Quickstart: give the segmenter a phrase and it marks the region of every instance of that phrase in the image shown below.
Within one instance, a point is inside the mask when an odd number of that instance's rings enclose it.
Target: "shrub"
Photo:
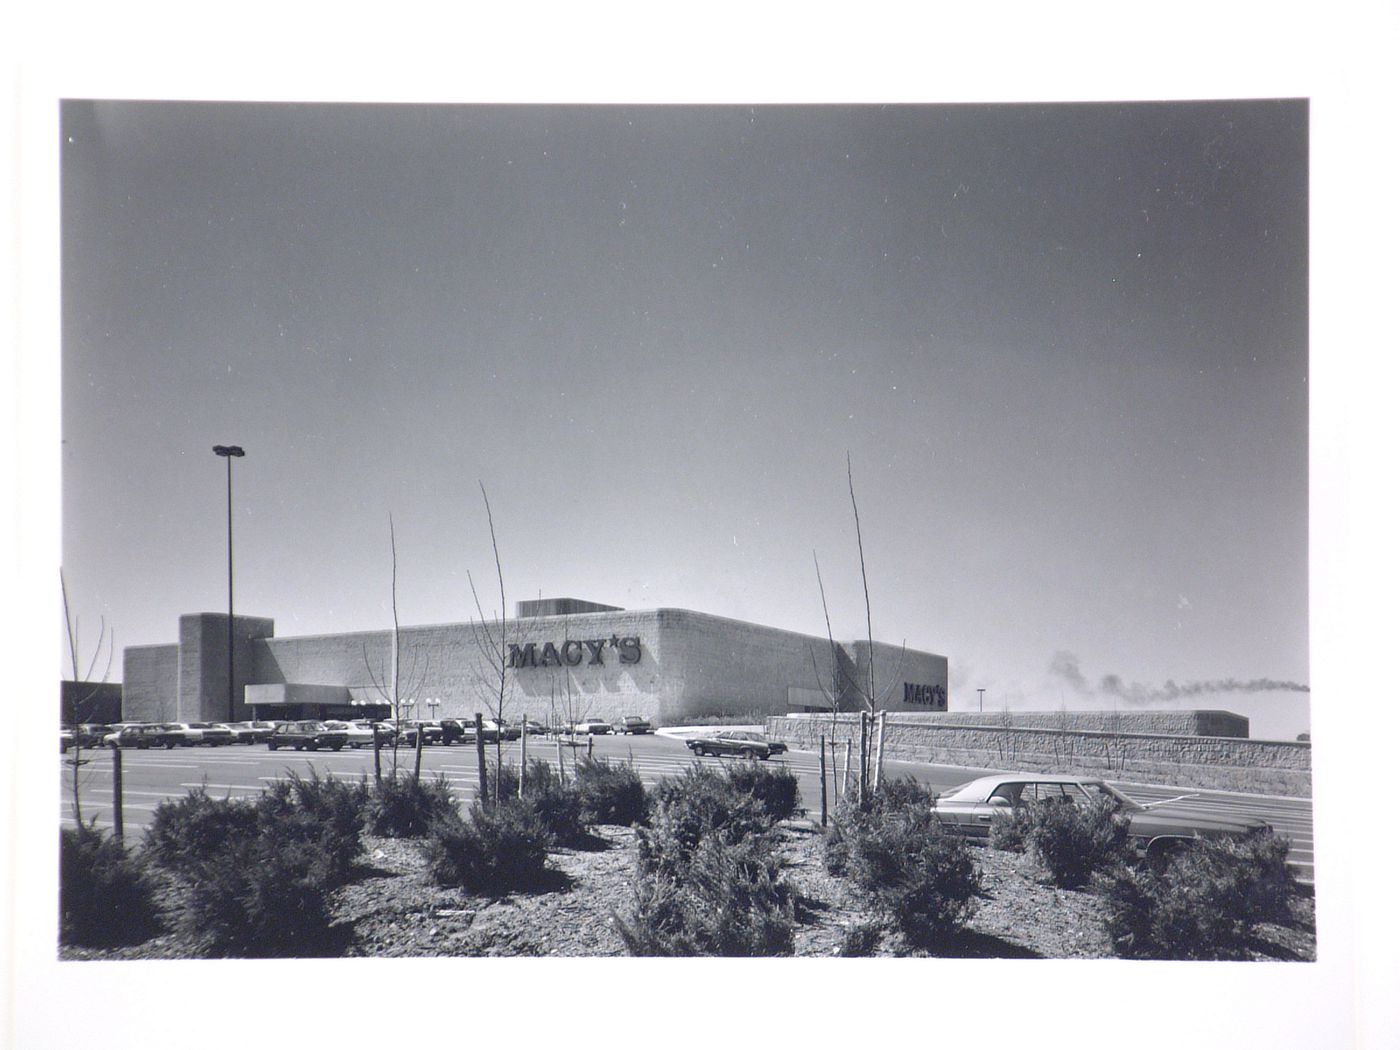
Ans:
[[[874,806],[882,812],[887,812],[908,806],[916,806],[931,809],[936,795],[931,789],[910,776],[885,779],[872,797]]]
[[[390,837],[421,837],[428,834],[434,823],[460,816],[457,801],[446,779],[441,775],[431,780],[416,779],[407,774],[382,778],[368,793],[364,819],[366,828],[374,835]]]
[[[249,840],[257,833],[258,817],[257,805],[247,799],[212,799],[202,787],[191,789],[183,798],[162,800],[156,807],[145,838],[144,849],[151,860],[163,867],[188,875],[217,856],[232,843]]]
[[[1287,841],[1271,832],[1238,839],[1223,838],[1198,840],[1173,857],[1163,872],[1119,866],[1096,880],[1096,887],[1108,903],[1104,924],[1115,954],[1126,957],[1176,959],[1227,959],[1247,957],[1251,937],[1260,922],[1284,920],[1289,916],[1289,899],[1296,886],[1286,865]]]
[[[467,820],[456,818],[442,820],[433,825],[425,849],[431,875],[439,885],[460,887],[471,892],[497,894],[540,886],[545,876],[549,831],[531,807],[517,799],[504,799],[492,806],[474,805]]]
[[[319,884],[329,887],[343,884],[349,878],[354,862],[363,850],[360,833],[369,796],[366,780],[348,783],[329,776],[323,779],[314,770],[308,779],[294,773],[270,785],[257,803],[259,833],[293,843],[303,843],[315,847],[321,854],[308,871]]]
[[[141,943],[160,931],[154,903],[155,890],[143,865],[129,854],[121,842],[89,826],[62,829],[60,844],[60,943],[67,945],[108,946]]]
[[[725,772],[725,778],[729,786],[737,792],[749,795],[756,799],[769,818],[775,822],[788,819],[796,812],[800,795],[797,778],[786,766],[770,766],[749,762],[730,765]]]
[[[866,808],[862,810],[858,807],[854,790],[849,791],[845,798],[839,799],[835,809],[833,822],[826,833],[823,845],[824,862],[829,874],[839,876],[849,874],[850,851],[853,838],[872,826],[907,809],[912,809],[924,814],[929,814],[935,797],[932,791],[911,777],[885,780],[878,791],[872,792]]]
[[[1034,808],[1030,806],[1013,807],[1006,815],[994,817],[989,829],[989,845],[995,849],[1013,852],[1024,852],[1027,847],[1028,838],[1034,819]]]
[[[647,817],[648,801],[646,791],[639,776],[633,768],[623,765],[613,766],[605,759],[585,758],[578,766],[575,784],[582,803],[583,819],[591,824],[628,825],[644,823]]]
[[[265,833],[250,840],[231,841],[220,855],[200,865],[192,882],[186,921],[189,932],[202,938],[209,954],[258,957],[327,955],[333,939],[323,877],[327,857],[316,844]]]
[[[970,917],[976,907],[975,896],[980,888],[980,877],[965,841],[953,834],[944,834],[928,809],[921,805],[904,805],[887,813],[861,814],[838,825],[844,869],[864,889],[871,893],[876,904],[888,915],[911,947],[933,950],[948,940]]]
[[[630,954],[641,956],[776,956],[793,954],[795,925],[793,892],[781,877],[781,865],[767,836],[749,835],[730,843],[717,831],[711,831],[689,854],[686,866],[679,872],[641,871],[634,887],[634,900],[628,913],[614,915],[614,923]]]
[[[524,803],[538,818],[546,830],[550,844],[563,845],[577,843],[587,837],[587,829],[584,823],[582,800],[576,788],[562,780],[550,764],[540,760],[531,760],[525,768]],[[508,784],[510,791],[508,798],[515,798],[520,779],[519,768],[507,762],[500,767],[504,792]]]
[[[1064,888],[1074,888],[1084,885],[1096,871],[1104,870],[1124,861],[1127,857],[1128,827],[1126,819],[1117,814],[1110,803],[1080,807],[1067,801],[1040,801],[1029,808],[1028,821],[1024,829],[1025,848],[1048,874],[1055,885]]]
[[[734,845],[748,836],[760,836],[769,832],[772,822],[755,796],[735,791],[723,776],[706,768],[695,766],[679,777],[668,778],[656,786],[648,828],[638,830],[638,860],[642,874],[662,873],[674,878],[682,877],[700,843],[708,836],[716,836],[725,844]]]
[[[842,942],[838,952],[840,957],[868,957],[873,955],[878,948],[884,934],[884,925],[878,922],[865,921],[846,927],[842,936]]]
[[[664,779],[655,789],[649,827],[639,829],[638,869],[631,908],[613,920],[629,951],[635,955],[766,956],[792,954],[795,923],[794,895],[782,876],[771,831],[775,819],[755,793],[741,789],[727,776],[696,765],[681,776]]]

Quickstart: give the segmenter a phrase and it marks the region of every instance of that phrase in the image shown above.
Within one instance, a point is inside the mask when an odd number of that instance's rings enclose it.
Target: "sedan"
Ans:
[[[941,825],[968,838],[987,840],[993,822],[1008,818],[1019,809],[1039,803],[1066,803],[1084,807],[1106,804],[1128,820],[1130,840],[1136,852],[1156,861],[1196,838],[1245,835],[1272,830],[1267,823],[1257,818],[1197,813],[1177,804],[1191,795],[1140,805],[1097,777],[1029,773],[988,775],[939,794],[931,810]]]
[[[197,722],[187,724],[190,729],[199,731],[201,735],[199,742],[211,746],[232,744],[235,735],[226,725],[209,722]]]
[[[630,734],[643,735],[653,733],[653,726],[648,720],[638,716],[627,716],[614,726],[614,732],[625,735]]]
[[[425,746],[442,743],[443,739],[443,729],[437,722],[429,721],[406,721],[402,723],[398,742],[402,745],[416,746],[420,735]]]
[[[346,733],[329,729],[324,723],[308,720],[279,724],[267,741],[268,749],[274,751],[282,747],[291,747],[296,750],[309,750],[313,751],[323,748],[339,752],[347,743]]]
[[[609,722],[597,719],[588,719],[573,725],[573,733],[577,735],[596,735],[611,734],[613,728]]]
[[[489,742],[493,742],[497,739],[508,741],[518,740],[521,735],[520,727],[492,719],[485,719],[483,723],[483,739]]]
[[[699,756],[710,755],[719,756],[730,755],[744,758],[766,760],[770,757],[787,751],[787,745],[780,741],[771,741],[758,732],[739,730],[729,730],[692,737],[686,741],[686,746]]]
[[[325,722],[326,727],[330,730],[344,733],[346,737],[346,745],[355,748],[360,748],[374,745],[374,730],[369,724],[335,720]]]

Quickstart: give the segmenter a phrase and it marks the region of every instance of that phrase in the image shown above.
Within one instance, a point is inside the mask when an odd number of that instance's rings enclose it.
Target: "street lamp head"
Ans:
[[[215,454],[222,457],[242,457],[246,454],[243,448],[235,445],[231,446],[217,445],[212,448]]]

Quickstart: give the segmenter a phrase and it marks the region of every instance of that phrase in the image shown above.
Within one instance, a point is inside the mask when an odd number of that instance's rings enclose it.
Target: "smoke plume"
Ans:
[[[1081,694],[1110,697],[1131,704],[1146,704],[1225,693],[1252,694],[1268,692],[1310,692],[1310,686],[1301,683],[1263,678],[1240,680],[1235,678],[1178,683],[1170,679],[1159,685],[1127,682],[1117,674],[1103,675],[1096,687],[1092,686],[1082,673],[1078,659],[1073,653],[1061,651],[1054,654],[1050,666],[1051,674],[1063,680]]]

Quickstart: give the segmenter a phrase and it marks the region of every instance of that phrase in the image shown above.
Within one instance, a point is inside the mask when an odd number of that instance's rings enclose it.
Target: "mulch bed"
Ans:
[[[598,827],[588,848],[551,850],[550,865],[558,873],[549,889],[489,899],[435,886],[428,877],[420,846],[412,841],[364,836],[365,851],[354,879],[332,895],[333,913],[344,935],[340,954],[351,957],[468,956],[594,957],[626,954],[610,917],[629,908],[636,861],[636,833],[628,828]],[[972,958],[1112,958],[1102,925],[1103,903],[1091,892],[1058,889],[1041,881],[1029,858],[980,847],[973,852],[983,876],[983,891],[967,930],[941,954]],[[783,825],[788,876],[802,901],[794,953],[807,957],[840,955],[852,932],[878,923],[878,917],[850,881],[828,875],[822,861],[821,833],[803,820]],[[139,945],[115,949],[61,948],[61,959],[190,959],[204,955],[198,938],[178,932],[184,892],[178,881],[163,875],[162,914],[168,931]],[[1295,897],[1292,923],[1260,927],[1253,954],[1258,959],[1313,960],[1317,956],[1312,896]],[[905,955],[899,935],[887,931],[872,933],[866,953],[881,956]]]

